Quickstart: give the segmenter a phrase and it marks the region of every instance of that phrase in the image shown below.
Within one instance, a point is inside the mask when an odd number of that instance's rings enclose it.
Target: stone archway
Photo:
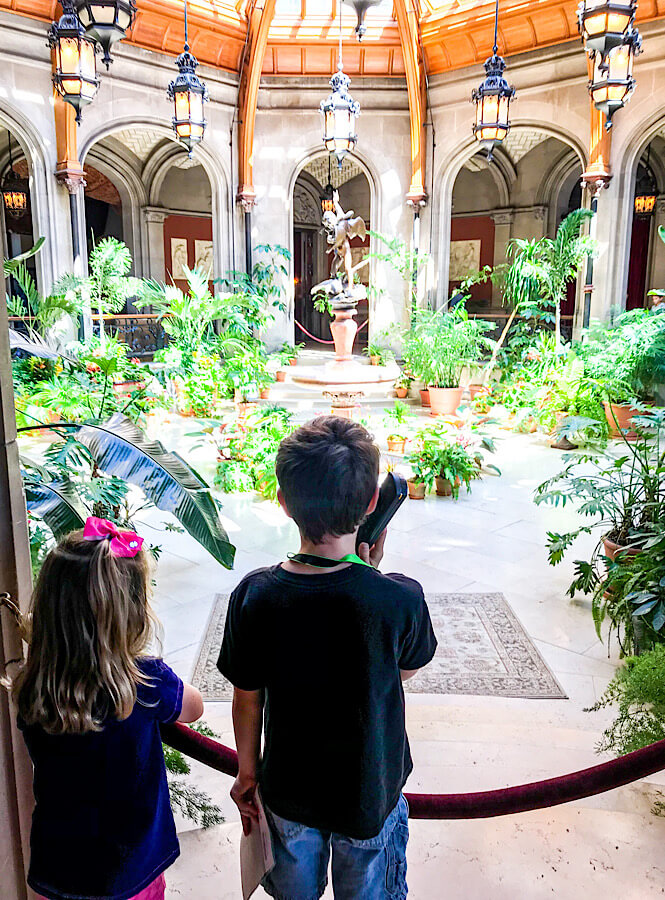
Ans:
[[[322,211],[321,198],[329,178],[333,187],[338,191],[341,206],[345,210],[352,209],[364,219],[368,229],[372,224],[372,185],[363,167],[353,156],[346,157],[341,168],[330,162],[328,154],[320,152],[300,167],[292,187],[292,251],[295,341],[314,347],[326,346],[316,341],[330,341],[329,315],[315,310],[310,292],[313,286],[329,277],[331,259],[325,237],[321,230]],[[355,350],[362,350],[367,344],[372,315],[369,299],[358,305],[357,321],[362,327],[356,339]],[[368,252],[369,244],[356,239],[357,246],[352,248],[359,261]],[[359,274],[360,280],[369,287],[370,273],[368,264]]]

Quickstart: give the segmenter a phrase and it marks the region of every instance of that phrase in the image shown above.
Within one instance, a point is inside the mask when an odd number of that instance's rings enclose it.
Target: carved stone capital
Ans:
[[[163,224],[168,215],[168,211],[150,207],[145,207],[143,211],[144,218],[147,224]]]
[[[533,206],[532,210],[534,218],[538,221],[543,221],[546,219],[548,210],[546,206]]]
[[[588,190],[592,197],[596,196],[604,189],[608,188],[613,176],[610,170],[602,164],[592,164],[582,175],[581,182],[582,188]]]
[[[416,212],[427,205],[428,199],[427,195],[424,189],[418,189],[416,190],[410,189],[406,196],[406,204]]]
[[[70,194],[75,195],[78,193],[80,188],[86,186],[85,174],[80,164],[76,163],[64,162],[66,163],[59,163],[55,171],[55,177],[59,183],[64,185]]]
[[[515,212],[513,208],[507,209],[499,209],[494,211],[490,214],[496,226],[505,226],[513,223],[515,216]]]
[[[245,213],[250,213],[252,210],[256,202],[256,194],[252,186],[244,185],[239,188],[235,201],[241,205]]]

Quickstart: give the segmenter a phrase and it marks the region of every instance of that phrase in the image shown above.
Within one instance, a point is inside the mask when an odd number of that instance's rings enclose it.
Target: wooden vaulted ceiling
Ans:
[[[338,0],[277,0],[275,15],[270,26],[263,64],[264,75],[329,75],[335,70],[338,35]],[[493,40],[494,0],[421,0],[419,20],[420,37],[427,73],[435,74],[485,61],[491,50]],[[235,72],[240,69],[246,42],[248,15],[256,4],[251,0],[189,0],[190,43],[200,62]],[[500,0],[499,52],[509,55],[577,39],[576,11],[577,0]],[[354,14],[350,7],[344,6],[344,66],[349,75],[405,76],[404,54],[394,5],[386,0],[367,14],[367,33],[360,45],[353,34]],[[138,0],[138,13],[128,41],[144,48],[177,55],[183,47],[183,0]],[[0,0],[0,8],[49,22],[60,13],[60,5],[52,0]],[[665,0],[639,0],[637,22],[665,16]]]

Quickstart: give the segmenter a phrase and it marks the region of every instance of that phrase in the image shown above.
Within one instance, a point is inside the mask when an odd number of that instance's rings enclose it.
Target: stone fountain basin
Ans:
[[[328,387],[339,390],[350,391],[358,390],[366,393],[385,392],[392,384],[400,374],[400,369],[394,361],[382,366],[375,366],[355,360],[347,361],[333,361],[321,366],[314,366],[298,365],[288,372],[292,381],[305,387],[310,386],[315,389],[319,389]]]

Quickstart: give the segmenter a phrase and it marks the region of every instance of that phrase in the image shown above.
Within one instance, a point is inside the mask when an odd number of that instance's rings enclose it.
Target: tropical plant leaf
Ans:
[[[10,349],[15,350],[21,350],[33,356],[48,359],[57,359],[60,355],[37,336],[31,339],[13,328],[9,328],[9,339]]]
[[[78,529],[83,528],[85,512],[81,508],[76,491],[70,483],[65,481],[53,481],[48,483],[42,480],[34,473],[24,474],[24,485],[27,509],[35,517],[43,520],[57,540]]]
[[[12,274],[15,268],[30,258],[35,256],[41,249],[45,242],[45,237],[41,236],[36,242],[32,248],[10,259],[4,259],[3,264],[4,275],[7,277]]]
[[[137,426],[122,414],[115,414],[103,425],[85,424],[77,434],[78,441],[87,447],[101,470],[138,486],[158,508],[174,515],[189,534],[193,537],[219,562],[227,568],[232,568],[235,551],[220,521],[216,505],[206,484],[182,459],[167,451],[159,441],[150,441]]]

